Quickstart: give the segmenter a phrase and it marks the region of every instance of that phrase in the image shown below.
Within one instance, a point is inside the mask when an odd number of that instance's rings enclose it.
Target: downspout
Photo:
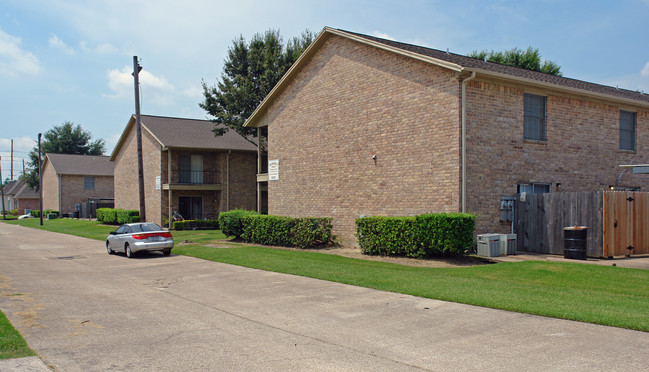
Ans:
[[[229,211],[230,209],[230,198],[229,179],[230,181],[229,174],[230,158],[231,150],[229,150],[226,156],[226,210]]]
[[[461,86],[462,101],[461,120],[461,135],[462,139],[461,141],[462,165],[461,163],[462,171],[462,193],[461,212],[464,213],[466,212],[466,100],[466,83],[469,81],[474,79],[476,75],[476,71],[473,71],[470,76],[462,81]]]
[[[261,128],[257,126],[257,140],[258,144],[257,149],[257,157],[258,155],[257,164],[257,174],[260,174],[262,169],[261,145]],[[257,197],[257,212],[261,214],[261,183],[256,179]]]
[[[173,227],[173,222],[172,199],[172,189],[171,184],[172,160],[171,149],[167,147],[167,156],[168,160],[167,173],[168,195],[168,221],[168,227],[170,231]]]
[[[58,206],[59,214],[61,214],[63,213],[62,208],[62,203],[61,178],[61,174],[57,174],[58,182]]]

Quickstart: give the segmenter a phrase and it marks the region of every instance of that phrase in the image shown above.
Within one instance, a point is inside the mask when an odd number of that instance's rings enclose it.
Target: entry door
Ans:
[[[188,220],[201,219],[203,218],[203,208],[202,197],[188,196],[180,196],[179,199],[179,212],[183,218]]]

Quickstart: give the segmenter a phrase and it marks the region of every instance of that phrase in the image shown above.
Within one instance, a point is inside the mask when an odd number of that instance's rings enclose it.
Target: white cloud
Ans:
[[[82,51],[86,53],[104,54],[115,54],[119,53],[118,48],[109,43],[102,43],[97,46],[93,47],[89,47],[87,41],[81,41],[79,44]]]
[[[13,173],[13,178],[16,179],[22,172],[22,161],[25,160],[26,164],[29,160],[28,153],[33,149],[36,144],[36,138],[32,138],[25,136],[17,138],[13,138],[14,142]],[[3,179],[10,178],[11,168],[11,138],[0,138],[0,156],[2,159],[2,173]]]
[[[132,74],[132,68],[127,66],[121,69],[112,69],[107,71],[108,87],[113,91],[113,95],[108,95],[113,98],[123,98],[130,97],[133,93],[133,88],[134,80]],[[156,76],[146,70],[142,70],[139,74],[139,82],[143,88],[147,87],[152,89],[153,93],[170,93],[175,91],[175,88],[163,77]],[[163,101],[167,102],[170,100],[165,100]]]
[[[54,34],[51,34],[50,39],[49,37],[48,43],[49,47],[60,50],[66,54],[70,55],[74,55],[75,54],[75,50],[69,46]]]
[[[372,36],[374,36],[379,38],[395,41],[397,39],[385,33],[378,31],[377,32],[376,30],[372,32]]]
[[[649,77],[649,62],[647,62],[641,72],[641,76]]]
[[[40,66],[37,58],[30,52],[24,50],[20,48],[21,39],[8,34],[0,29],[0,75],[12,77],[22,74],[35,75],[40,72]]]
[[[198,85],[191,85],[193,86],[189,86],[181,92],[184,96],[191,98],[199,98],[199,99],[203,97],[203,91],[202,86]]]

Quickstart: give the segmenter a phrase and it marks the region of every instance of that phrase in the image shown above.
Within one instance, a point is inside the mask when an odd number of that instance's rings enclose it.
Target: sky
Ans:
[[[326,26],[463,54],[478,50],[501,50],[532,47],[539,49],[544,59],[556,61],[566,77],[649,93],[649,0],[533,0],[473,0],[436,1],[378,0],[365,1],[311,0],[262,1],[254,0],[221,1],[217,0],[0,0],[0,148],[2,179],[10,177],[10,142],[14,140],[14,179],[19,176],[38,135],[68,121],[78,124],[95,138],[106,142],[106,156],[110,154],[134,110],[133,56],[138,56],[143,69],[140,74],[142,114],[202,119],[210,119],[198,104],[203,100],[201,82],[214,86],[222,73],[223,63],[233,39],[243,36],[246,40],[271,28],[279,30],[285,40],[299,35],[306,29],[318,33]]]

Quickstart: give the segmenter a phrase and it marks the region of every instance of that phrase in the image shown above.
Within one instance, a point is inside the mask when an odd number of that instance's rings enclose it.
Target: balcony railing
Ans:
[[[183,184],[206,185],[213,185],[221,183],[221,171],[201,171],[179,170],[174,170],[171,174],[171,184]]]

